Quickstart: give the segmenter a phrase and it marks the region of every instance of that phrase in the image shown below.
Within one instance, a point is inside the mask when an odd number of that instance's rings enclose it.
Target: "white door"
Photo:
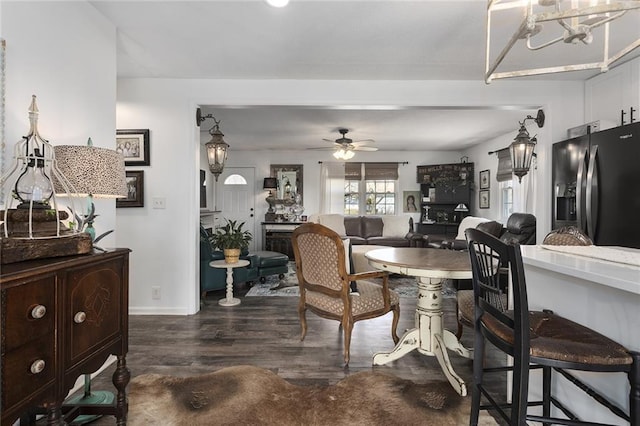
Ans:
[[[225,219],[236,221],[240,223],[244,222],[243,230],[248,230],[254,235],[248,250],[255,251],[256,237],[255,208],[254,204],[255,198],[255,169],[252,167],[225,167],[224,171],[219,177],[218,182],[214,184],[216,201],[216,207],[220,211],[218,224],[223,227],[226,223]]]

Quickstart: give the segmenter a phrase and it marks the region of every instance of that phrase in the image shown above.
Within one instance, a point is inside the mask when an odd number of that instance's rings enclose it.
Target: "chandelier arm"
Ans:
[[[527,28],[527,21],[528,20],[524,19],[516,32],[512,36],[507,44],[500,53],[496,59],[491,66],[487,68],[487,71],[485,77],[486,82],[489,83],[492,75],[511,49],[519,39],[521,34],[523,34]],[[488,55],[486,59],[489,59]]]
[[[536,22],[543,22],[592,15],[596,15],[606,13],[618,12],[640,8],[640,3],[637,1],[620,1],[613,3],[576,9],[569,9],[564,11],[550,12],[535,13],[534,18]]]
[[[617,61],[637,48],[640,47],[640,39],[639,39],[634,42],[630,44],[616,54],[614,56],[610,57],[606,64],[608,69],[608,66]]]
[[[547,47],[558,42],[563,40],[563,37],[559,37],[555,39],[537,46],[532,46],[530,41],[530,34],[527,38],[527,47],[528,49],[533,51],[543,49],[541,48]]]
[[[574,31],[573,27],[565,22],[564,19],[559,19],[557,22],[567,31],[570,33],[573,33]]]
[[[627,10],[625,10],[610,16],[603,20],[588,26],[590,29],[599,27],[600,26],[612,21],[626,14]]]

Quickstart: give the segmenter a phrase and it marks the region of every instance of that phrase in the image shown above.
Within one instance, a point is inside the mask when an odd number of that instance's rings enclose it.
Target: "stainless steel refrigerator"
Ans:
[[[552,157],[553,161],[552,182],[553,206],[552,221],[553,229],[570,225],[578,226],[590,236],[597,245],[607,246],[611,245],[640,248],[640,121],[631,124],[585,135],[553,144]]]

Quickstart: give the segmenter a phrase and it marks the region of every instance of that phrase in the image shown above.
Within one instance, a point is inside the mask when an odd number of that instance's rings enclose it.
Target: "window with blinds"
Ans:
[[[390,215],[395,214],[397,196],[396,191],[398,176],[398,163],[345,163],[344,214],[353,215]]]

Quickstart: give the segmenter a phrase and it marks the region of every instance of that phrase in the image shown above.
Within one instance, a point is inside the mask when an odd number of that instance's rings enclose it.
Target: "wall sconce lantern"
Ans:
[[[535,136],[531,138],[525,126],[526,120],[534,120],[540,129],[544,125],[545,117],[543,110],[538,110],[537,116],[535,118],[529,115],[521,122],[519,122],[520,126],[519,132],[512,143],[509,148],[511,157],[513,174],[517,176],[520,183],[523,176],[527,174],[530,168],[533,156],[535,156],[534,150],[537,140]]]
[[[219,130],[220,120],[218,120],[211,114],[202,117],[200,108],[198,108],[196,112],[196,121],[198,126],[208,118],[212,118],[215,124],[209,131],[209,133],[212,137],[210,141],[205,144],[207,151],[208,164],[211,172],[214,176],[217,183],[218,177],[223,172],[229,146],[223,139],[224,134]]]

